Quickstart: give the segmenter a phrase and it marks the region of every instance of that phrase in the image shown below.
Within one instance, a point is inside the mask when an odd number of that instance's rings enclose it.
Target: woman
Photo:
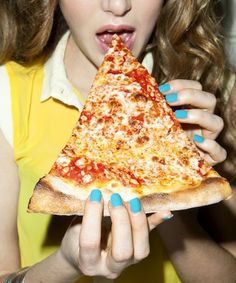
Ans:
[[[187,3],[181,1],[103,0],[92,1],[80,0],[41,1],[37,0],[27,1],[22,0],[17,2],[5,2],[0,6],[1,32],[1,73],[2,101],[1,120],[0,173],[3,181],[0,188],[2,230],[0,234],[1,266],[2,282],[7,278],[15,278],[29,282],[74,282],[91,282],[91,276],[99,275],[109,278],[118,278],[116,282],[162,282],[179,282],[179,278],[168,260],[157,233],[152,235],[151,254],[147,260],[129,269],[119,277],[120,273],[130,265],[136,263],[147,256],[149,252],[148,232],[171,215],[169,211],[154,214],[147,219],[140,205],[137,213],[132,212],[132,201],[129,208],[124,206],[120,197],[111,200],[111,213],[112,229],[107,241],[101,234],[102,210],[102,197],[99,191],[93,191],[88,199],[82,225],[77,217],[66,230],[61,219],[38,215],[29,215],[25,212],[29,197],[37,180],[49,170],[58,153],[67,140],[76,121],[97,70],[104,56],[104,40],[100,37],[112,33],[119,32],[126,44],[130,46],[134,55],[142,60],[147,52],[151,52],[153,56],[153,74],[161,85],[160,89],[166,96],[169,105],[185,107],[177,118],[184,124],[192,124],[192,128],[188,128],[188,133],[195,141],[205,158],[213,165],[225,159],[225,150],[214,140],[222,129],[223,124],[221,119],[213,113],[216,100],[214,94],[223,91],[225,74],[224,57],[217,24],[213,11],[214,6],[212,1],[202,1]],[[15,274],[8,274],[20,268],[20,265],[30,267]],[[187,278],[179,272],[183,281]]]

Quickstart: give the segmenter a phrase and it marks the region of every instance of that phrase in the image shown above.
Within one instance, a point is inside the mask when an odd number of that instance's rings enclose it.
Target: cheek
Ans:
[[[92,9],[92,5],[88,3],[91,1],[85,1],[65,0],[61,0],[59,4],[63,15],[67,23],[71,29],[78,27],[78,25],[86,24],[86,22],[91,14]]]
[[[161,0],[146,0],[147,2],[147,4],[146,5],[142,5],[141,15],[143,23],[143,26],[144,24],[147,30],[149,26],[151,28],[152,28],[156,22],[161,11],[163,5],[163,1]]]

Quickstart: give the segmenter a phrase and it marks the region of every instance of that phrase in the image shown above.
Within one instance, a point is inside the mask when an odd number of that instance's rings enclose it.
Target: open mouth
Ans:
[[[108,28],[104,27],[102,30],[97,32],[96,35],[97,40],[99,45],[101,49],[105,52],[109,49],[113,35],[116,34],[120,36],[126,46],[130,49],[132,49],[134,43],[135,33],[135,29],[130,27],[122,27]]]

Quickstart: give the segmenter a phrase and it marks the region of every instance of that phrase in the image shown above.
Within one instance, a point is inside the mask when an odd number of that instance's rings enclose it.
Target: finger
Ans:
[[[129,203],[128,209],[131,223],[133,240],[134,254],[134,260],[139,261],[147,257],[150,251],[149,242],[149,229],[146,215],[142,208],[140,200],[137,198],[133,198]]]
[[[133,257],[133,244],[131,226],[129,217],[128,212],[124,205],[122,200],[119,194],[116,193],[111,196],[111,200],[109,204],[109,209],[112,223],[111,238],[112,236],[111,247],[108,257],[108,265],[111,266],[112,270],[117,270],[122,267],[125,262],[129,260]]]
[[[227,154],[226,150],[222,147],[215,141],[210,139],[206,139],[203,137],[199,135],[194,135],[193,139],[199,149],[201,149],[206,155],[206,152],[209,156],[207,161],[212,165],[222,162],[226,159],[227,155]]]
[[[213,94],[206,92],[200,91],[196,89],[182,89],[182,90],[165,95],[166,100],[170,105],[175,106],[186,105],[190,105],[194,107],[192,108],[198,108],[205,109],[212,113],[213,113],[216,105],[216,98]]]
[[[191,80],[187,80],[179,79],[177,80],[173,80],[168,82],[163,85],[160,85],[159,87],[159,91],[163,93],[164,95],[175,92],[179,92],[180,90],[187,89],[191,89],[202,90],[202,85],[197,81]]]
[[[165,221],[172,219],[173,215],[170,211],[159,211],[161,212],[157,212],[149,216],[148,219],[149,230],[151,231],[155,228],[160,224]]]
[[[184,110],[176,110],[175,113],[176,118],[182,123],[185,123],[198,125],[204,129],[207,136],[207,137],[216,138],[224,127],[223,119],[216,115],[209,113],[209,112],[198,109],[190,109],[186,110],[182,109]]]
[[[84,214],[81,227],[80,238],[80,258],[83,263],[88,266],[92,266],[99,259],[101,252],[100,248],[101,236],[101,226],[103,211],[103,202],[101,192],[96,189],[91,192],[89,199],[86,201]]]

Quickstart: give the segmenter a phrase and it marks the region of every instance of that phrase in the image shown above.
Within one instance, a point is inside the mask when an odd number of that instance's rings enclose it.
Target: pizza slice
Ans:
[[[231,195],[231,189],[227,180],[223,178],[210,166],[201,157],[194,143],[189,139],[160,92],[155,80],[125,46],[118,35],[114,35],[111,45],[97,74],[79,119],[68,142],[60,153],[50,172],[37,183],[29,203],[28,211],[64,215],[83,214],[84,204],[92,189],[97,188],[102,191],[105,205],[103,214],[108,215],[108,202],[112,193],[119,192],[125,202],[137,196],[141,199],[145,212],[153,212],[164,209],[177,210],[206,205],[221,201]]]

